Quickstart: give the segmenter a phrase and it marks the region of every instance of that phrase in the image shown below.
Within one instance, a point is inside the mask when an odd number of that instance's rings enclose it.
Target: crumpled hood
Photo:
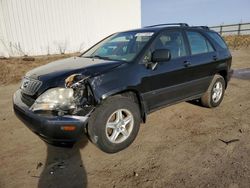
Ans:
[[[68,76],[72,74],[82,74],[85,76],[94,76],[102,73],[118,66],[124,62],[97,59],[78,57],[72,57],[70,58],[64,59],[56,61],[53,62],[36,68],[30,71],[26,74],[26,76],[34,79],[37,79],[43,82],[52,82],[56,80],[58,82],[62,82]]]

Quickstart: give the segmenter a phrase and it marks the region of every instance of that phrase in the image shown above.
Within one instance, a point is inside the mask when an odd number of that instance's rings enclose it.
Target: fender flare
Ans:
[[[139,106],[141,114],[141,119],[143,123],[146,123],[147,113],[147,106],[142,96],[139,91],[131,89],[123,88],[117,88],[119,89],[112,90],[108,92],[100,94],[99,94],[94,90],[92,88],[93,95],[97,104],[97,105],[102,103],[103,101],[109,97],[116,95],[122,95],[126,93],[130,93],[129,94],[133,93],[133,96],[135,96]]]

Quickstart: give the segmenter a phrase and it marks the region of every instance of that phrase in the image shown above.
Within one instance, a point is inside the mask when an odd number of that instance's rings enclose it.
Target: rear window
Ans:
[[[227,45],[226,44],[219,34],[214,32],[208,32],[208,35],[215,40],[217,44],[221,47],[225,49],[227,49]]]

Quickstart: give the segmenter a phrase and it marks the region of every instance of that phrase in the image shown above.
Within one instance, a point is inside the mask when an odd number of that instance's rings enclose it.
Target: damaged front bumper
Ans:
[[[19,90],[13,95],[13,105],[14,111],[17,117],[31,130],[36,134],[43,140],[50,144],[58,146],[64,146],[66,147],[71,146],[85,134],[85,129],[88,121],[88,117],[82,116],[74,116],[66,115],[68,116],[63,116],[43,115],[37,114],[30,110],[26,104],[22,102],[21,97],[21,91]],[[74,130],[65,130],[62,128],[66,126],[71,126],[75,127]]]

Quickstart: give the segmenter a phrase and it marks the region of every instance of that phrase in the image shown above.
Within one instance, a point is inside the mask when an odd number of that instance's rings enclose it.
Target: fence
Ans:
[[[241,35],[250,34],[250,23],[241,23],[237,24],[223,25],[217,26],[213,26],[209,28],[221,34],[222,35]]]

